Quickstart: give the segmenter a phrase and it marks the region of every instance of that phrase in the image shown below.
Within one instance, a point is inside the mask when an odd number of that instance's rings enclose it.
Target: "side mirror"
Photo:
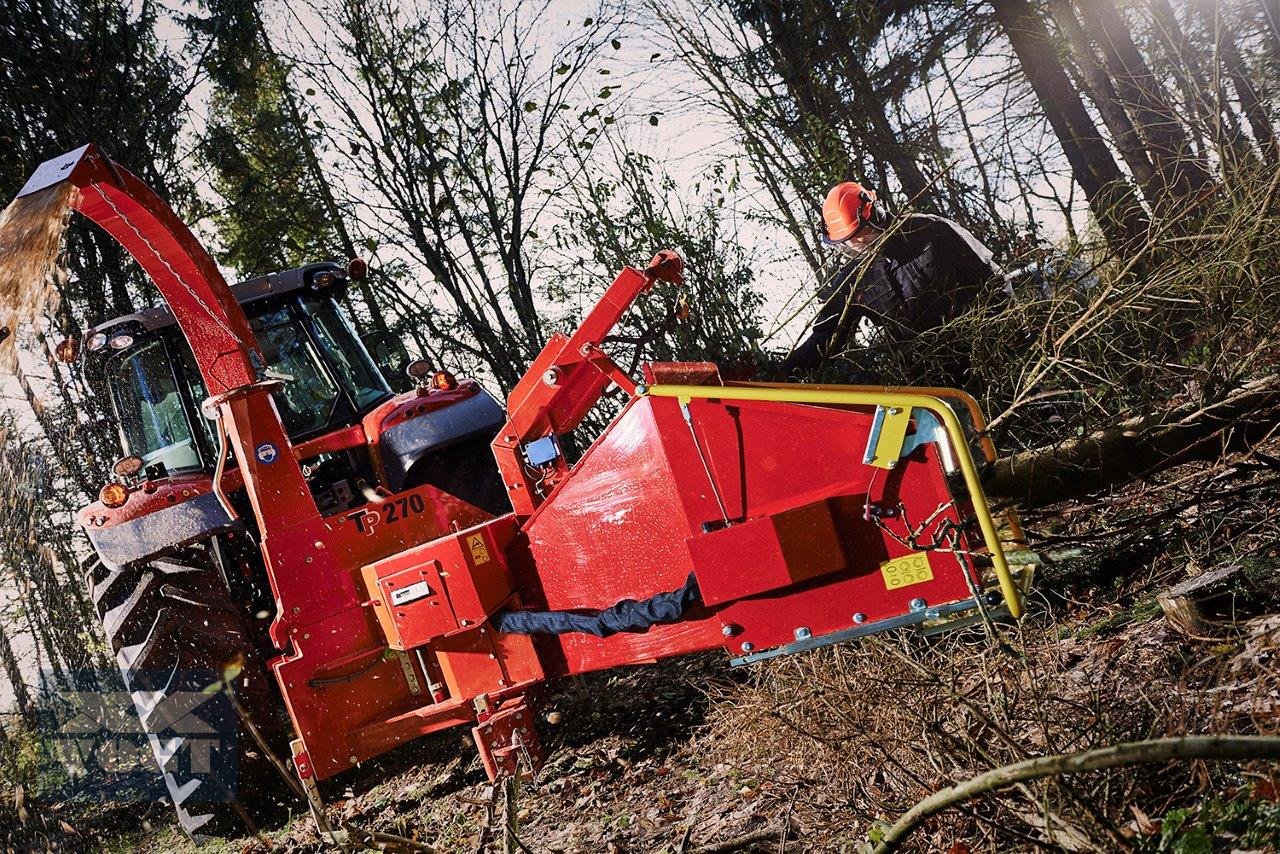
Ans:
[[[424,390],[430,387],[430,380],[434,370],[428,361],[421,359],[417,359],[408,363],[405,368],[405,373],[419,390]]]
[[[140,457],[131,455],[116,460],[112,467],[113,474],[123,478],[132,478],[142,471],[145,462]]]

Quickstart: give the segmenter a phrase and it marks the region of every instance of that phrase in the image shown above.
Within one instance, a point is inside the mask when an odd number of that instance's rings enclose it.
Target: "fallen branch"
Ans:
[[[783,831],[777,827],[772,827],[749,833],[720,842],[698,847],[691,850],[689,854],[729,854],[747,847],[767,842],[774,842]]]
[[[385,832],[366,829],[348,822],[342,822],[341,827],[347,834],[347,840],[358,844],[365,848],[396,854],[436,854],[437,850],[431,846],[406,837]]]
[[[905,838],[926,818],[971,797],[1015,783],[1047,777],[1132,764],[1178,759],[1229,760],[1269,759],[1280,760],[1280,737],[1252,736],[1189,736],[1126,743],[1075,754],[1063,754],[1036,758],[991,770],[963,782],[939,791],[919,802],[887,829],[880,842],[871,849],[873,854],[895,851]]]
[[[1154,414],[1131,418],[1081,437],[1005,457],[988,466],[983,477],[984,490],[991,499],[1015,500],[1025,509],[1083,496],[1153,474],[1192,459],[1218,456],[1222,443],[1210,441],[1229,430],[1234,441],[1248,441],[1250,435],[1272,428],[1280,418],[1280,375],[1269,375],[1243,385],[1216,402],[1202,406],[1189,405]]]

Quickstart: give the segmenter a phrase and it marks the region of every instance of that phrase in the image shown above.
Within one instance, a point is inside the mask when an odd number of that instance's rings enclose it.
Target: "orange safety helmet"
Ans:
[[[825,245],[835,245],[841,243],[855,235],[865,225],[878,219],[877,212],[877,197],[875,191],[866,189],[859,183],[850,181],[838,184],[830,190],[823,204],[823,217],[826,229],[822,239]]]

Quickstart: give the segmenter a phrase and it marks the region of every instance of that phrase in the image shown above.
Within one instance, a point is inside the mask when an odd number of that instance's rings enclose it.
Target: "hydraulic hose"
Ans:
[[[509,611],[498,613],[493,619],[494,626],[499,632],[523,634],[563,634],[573,632],[587,633],[602,638],[621,632],[640,633],[656,625],[681,622],[689,609],[703,602],[695,575],[691,573],[682,587],[673,591],[661,593],[641,601],[623,600],[607,609],[596,611]]]

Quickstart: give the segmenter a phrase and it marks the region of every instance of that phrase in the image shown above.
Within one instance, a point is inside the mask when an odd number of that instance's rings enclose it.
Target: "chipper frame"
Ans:
[[[973,400],[956,391],[723,382],[711,363],[649,364],[640,383],[622,372],[603,348],[607,336],[635,300],[658,281],[681,282],[680,258],[662,251],[646,269],[625,268],[572,335],[554,334],[507,399],[506,420],[491,444],[512,511],[496,516],[433,486],[372,489],[338,512],[319,510],[272,397],[284,380],[272,377],[246,317],[211,258],[168,206],[139,180],[90,145],[43,164],[22,192],[32,193],[66,180],[76,186],[71,205],[117,238],[151,276],[189,343],[209,397],[202,404],[227,449],[207,486],[184,484],[183,495],[213,493],[233,515],[226,493],[243,485],[253,517],[237,520],[260,552],[276,605],[268,634],[276,655],[269,663],[294,730],[293,759],[302,778],[327,778],[425,733],[468,724],[491,777],[534,770],[541,760],[528,693],[548,680],[719,648],[739,665],[906,626],[926,628],[1022,608],[970,452],[993,454]],[[388,425],[432,408],[435,393],[423,389],[382,405],[348,441],[366,446],[376,463]],[[122,509],[93,504],[80,515],[91,534],[145,513],[169,487],[148,481]],[[617,414],[572,465],[560,442],[608,395],[622,398]]]

